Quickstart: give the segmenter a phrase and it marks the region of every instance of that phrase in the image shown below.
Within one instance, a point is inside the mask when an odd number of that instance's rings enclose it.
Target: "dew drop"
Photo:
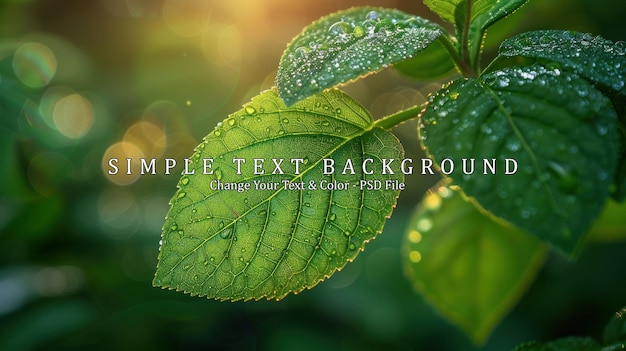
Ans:
[[[329,126],[330,123],[327,121],[323,121],[320,123],[324,126]]]
[[[251,106],[247,106],[246,108],[245,106],[245,111],[248,115],[252,115],[256,113],[256,112],[255,108]]]
[[[345,231],[344,232],[345,237],[346,236],[350,236],[351,234],[351,232],[347,230]]]
[[[349,246],[350,251],[351,250],[355,250],[356,249],[356,245],[351,243]]]
[[[232,229],[231,228],[227,228],[229,229],[224,230],[220,233],[220,237],[223,239],[228,239],[230,238],[232,233]]]
[[[262,210],[258,213],[260,214],[258,215],[265,216],[267,215],[267,211],[266,210]]]
[[[189,182],[189,178],[187,177],[185,177],[181,179],[181,184],[183,185],[187,185]]]
[[[289,119],[285,118],[281,121],[285,124],[288,124],[289,123]]]
[[[622,55],[626,54],[626,42],[620,41],[619,41],[615,43],[614,47],[615,53],[619,54],[617,55]]]
[[[362,38],[365,34],[366,33],[364,28],[360,26],[355,26],[353,30],[353,35],[357,38]]]
[[[308,48],[304,47],[299,47],[294,50],[296,58],[304,58],[306,57],[309,50]]]
[[[235,124],[235,120],[233,118],[229,118],[231,119],[228,119],[228,125],[230,126],[234,126]]]
[[[329,220],[331,221],[335,221],[336,219],[336,213],[335,215],[334,213],[330,215]]]
[[[214,133],[214,135],[218,137],[221,136],[221,132],[219,130],[215,130]]]
[[[368,20],[375,20],[379,18],[379,13],[376,11],[371,11],[367,13],[365,19]]]
[[[176,231],[178,228],[179,227],[175,224],[172,224],[170,228],[172,231]]]
[[[331,25],[328,30],[330,34],[335,35],[347,34],[351,31],[351,27],[349,23],[343,21],[339,21]]]
[[[186,193],[184,192],[180,192],[177,196],[178,199],[184,198],[186,195]]]
[[[544,47],[549,46],[552,44],[552,41],[550,37],[546,35],[539,38],[539,44]]]

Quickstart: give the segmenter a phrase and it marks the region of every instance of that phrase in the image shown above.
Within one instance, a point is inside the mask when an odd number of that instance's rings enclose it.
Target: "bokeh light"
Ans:
[[[57,61],[53,52],[46,46],[42,44],[33,42],[22,44],[15,52],[13,62],[13,69],[15,74],[22,83],[32,88],[40,88],[48,85],[56,73],[57,67]]]
[[[167,146],[167,138],[162,128],[150,122],[143,121],[139,121],[128,128],[125,133],[122,141],[134,145],[140,149],[146,159],[158,158],[162,156]]]
[[[64,135],[70,138],[75,139],[83,137],[91,128],[94,122],[94,110],[89,100],[77,93],[73,93],[62,98],[56,102],[54,107],[53,118],[56,128]]]
[[[107,179],[117,185],[128,185],[134,183],[139,177],[140,159],[145,157],[145,155],[141,149],[133,143],[125,141],[121,141],[113,144],[106,150],[102,158],[102,170]],[[113,162],[114,158],[118,160],[118,162]]]

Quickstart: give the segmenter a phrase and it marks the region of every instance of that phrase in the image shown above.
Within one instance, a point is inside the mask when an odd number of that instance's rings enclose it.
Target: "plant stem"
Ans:
[[[374,122],[373,127],[379,127],[388,130],[401,124],[417,117],[419,113],[423,108],[425,104],[417,105],[404,110],[399,111],[395,113],[381,118]]]
[[[466,77],[474,77],[475,75],[473,71],[466,61],[461,57],[456,47],[447,36],[441,35],[438,39],[444,46],[450,55],[455,65],[461,74]]]
[[[472,5],[472,0],[467,0],[466,5],[465,21],[463,25],[463,31],[461,41],[462,53],[463,61],[467,64],[471,65],[471,61],[469,49],[469,29],[471,21]]]

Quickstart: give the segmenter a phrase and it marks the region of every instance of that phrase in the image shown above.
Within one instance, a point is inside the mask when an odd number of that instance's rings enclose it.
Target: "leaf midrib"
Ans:
[[[555,212],[562,216],[563,214],[556,201],[555,195],[550,187],[547,183],[547,178],[539,165],[538,159],[535,153],[526,140],[517,126],[512,115],[504,106],[500,98],[490,86],[480,80],[476,80],[490,95],[497,105],[498,110],[502,113],[510,126],[514,134],[519,140],[523,148],[530,158],[533,167],[537,175],[538,180],[540,181],[549,199],[549,203]]]

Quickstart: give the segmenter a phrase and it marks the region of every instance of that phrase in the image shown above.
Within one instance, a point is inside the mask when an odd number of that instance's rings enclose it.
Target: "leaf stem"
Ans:
[[[399,111],[395,113],[381,118],[375,121],[372,127],[379,127],[388,130],[400,125],[405,122],[415,118],[419,115],[419,113],[423,108],[425,104],[417,105],[404,110]]]
[[[485,69],[481,71],[479,76],[488,73],[497,67],[497,66],[500,62],[504,60],[504,57],[500,55],[499,55],[489,63]]]
[[[463,76],[468,77],[474,77],[475,75],[473,71],[466,61],[461,57],[456,47],[448,37],[444,35],[442,35],[438,38],[450,55],[454,63],[458,70]]]
[[[471,66],[471,61],[469,49],[469,29],[471,21],[472,5],[472,0],[467,0],[466,5],[465,21],[464,21],[461,41],[463,61],[467,64],[469,63]]]

